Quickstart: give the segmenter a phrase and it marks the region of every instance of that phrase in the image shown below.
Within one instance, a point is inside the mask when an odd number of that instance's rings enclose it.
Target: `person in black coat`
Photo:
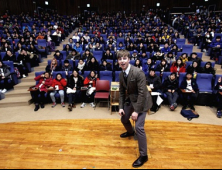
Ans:
[[[170,72],[170,65],[168,65],[167,61],[164,59],[162,59],[160,64],[158,66],[157,64],[156,71],[159,71],[161,76],[163,75],[163,72]]]
[[[180,86],[181,91],[182,90],[186,90],[181,92],[183,92],[183,106],[182,110],[184,110],[189,106],[191,110],[194,110],[195,111],[194,105],[196,100],[198,96],[198,93],[199,89],[195,79],[193,79],[193,73],[189,73],[189,71],[186,75],[186,77],[182,82]]]
[[[195,61],[191,64],[193,65],[188,66],[188,69],[187,67],[186,72],[193,73],[193,78],[196,79],[198,73],[202,73],[203,70],[202,67],[200,67],[197,61]]]
[[[64,63],[64,65],[63,65],[61,70],[66,72],[66,77],[68,77],[69,73],[69,72],[73,71],[73,68],[70,63],[69,60],[65,60]]]
[[[177,103],[177,99],[179,98],[178,91],[179,84],[177,78],[177,74],[175,73],[171,73],[167,78],[166,76],[166,80],[165,78],[162,88],[163,86],[163,91],[166,93],[169,103],[171,111],[174,111],[177,107],[178,106]]]
[[[113,52],[112,54],[110,51],[110,49],[106,49],[106,52],[103,53],[102,61],[107,60],[107,59],[114,60]]]
[[[197,58],[197,53],[191,53],[189,57],[188,56],[188,61],[194,61],[192,62],[196,61],[200,66],[202,59],[198,57]]]
[[[87,70],[90,71],[94,71],[98,72],[99,70],[99,64],[95,57],[92,57],[88,64],[87,65]]]
[[[7,90],[12,88],[13,87],[11,82],[10,84],[8,81],[9,79],[10,81],[10,75],[11,75],[10,71],[10,67],[6,65],[1,61],[0,62],[0,82],[3,81],[3,83],[0,83],[0,93],[4,93],[8,91]]]
[[[63,54],[58,50],[57,49],[54,55],[54,57],[55,59],[60,61],[60,64],[63,59]]]
[[[79,75],[78,71],[74,70],[73,73],[68,80],[67,88],[69,88],[77,92],[73,93],[69,93],[68,96],[69,105],[68,108],[69,111],[72,111],[72,108],[76,108],[76,105],[75,104],[78,98],[80,99],[80,102],[82,102],[81,99],[81,87],[83,87],[83,77]]]
[[[155,74],[155,70],[154,69],[150,69],[149,75],[147,77],[147,84],[152,90],[152,92],[157,92],[161,93],[161,88],[162,86],[160,77]],[[160,106],[157,105],[157,97],[159,96],[155,95],[156,96],[152,95],[153,105],[151,109],[151,111],[157,112],[159,110]]]
[[[202,71],[202,73],[208,74],[212,74],[214,76],[216,72],[214,68],[212,67],[212,63],[211,62],[207,62],[204,67]]]
[[[218,91],[217,92],[217,99],[218,97],[217,106],[217,117],[220,118],[222,117],[222,112],[221,114],[222,108],[222,95],[220,94],[222,91],[222,78],[221,76],[218,80],[218,81],[215,87],[214,86],[214,90]]]
[[[30,55],[28,55],[26,50],[24,49],[23,48],[17,59],[17,62],[21,64],[19,65],[22,65],[23,69],[23,77],[26,78],[24,77],[28,76],[28,72],[29,72],[27,64],[30,64]],[[20,72],[22,71],[20,70],[19,70]]]
[[[100,71],[112,71],[112,63],[107,63],[107,62],[105,59],[100,66]]]

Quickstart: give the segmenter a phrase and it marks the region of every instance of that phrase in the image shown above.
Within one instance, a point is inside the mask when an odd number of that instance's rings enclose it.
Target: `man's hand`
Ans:
[[[121,116],[125,115],[125,113],[123,109],[120,109],[119,112],[120,117]]]
[[[132,117],[131,115],[132,120],[137,121],[138,117],[138,113],[134,112],[133,111]]]

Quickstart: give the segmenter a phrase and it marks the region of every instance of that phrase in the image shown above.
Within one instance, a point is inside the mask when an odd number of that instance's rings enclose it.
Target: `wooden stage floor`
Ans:
[[[43,121],[14,123],[0,124],[0,168],[5,169],[80,169],[132,169],[132,163],[138,158],[138,149],[137,142],[132,138],[124,139],[120,139],[119,135],[125,131],[119,120],[55,120],[51,121]],[[184,169],[222,169],[222,126],[196,124],[190,123],[155,121],[146,121],[146,129],[148,141],[148,145],[149,161],[141,168],[148,169],[173,169],[177,168]]]

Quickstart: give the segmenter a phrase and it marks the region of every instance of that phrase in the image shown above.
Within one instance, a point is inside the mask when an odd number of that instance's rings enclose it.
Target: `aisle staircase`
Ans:
[[[48,55],[47,58],[44,58],[42,63],[37,67],[35,67],[33,72],[29,73],[29,76],[26,78],[21,79],[21,83],[17,84],[19,85],[14,86],[14,90],[8,91],[5,95],[5,99],[1,100],[0,101],[0,108],[13,107],[23,106],[27,106],[31,104],[31,98],[30,93],[31,92],[27,91],[31,86],[35,85],[35,81],[34,80],[35,76],[35,72],[44,71],[47,65],[48,61],[49,60],[53,59],[54,52],[52,52],[51,55]],[[61,42],[60,46],[56,47],[56,50],[63,50],[63,45],[68,43],[69,37],[70,39],[73,35],[75,31],[74,31],[62,42]]]

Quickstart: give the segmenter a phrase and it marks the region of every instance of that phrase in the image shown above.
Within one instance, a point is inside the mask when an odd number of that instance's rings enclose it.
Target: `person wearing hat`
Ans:
[[[80,58],[80,53],[79,53],[74,49],[72,49],[71,54],[69,54],[66,58],[66,60],[73,60],[73,61],[81,59]]]
[[[130,58],[131,60],[135,60],[135,62],[138,58],[139,59],[138,53],[137,50],[134,50]]]
[[[73,70],[73,68],[70,63],[69,60],[65,60],[64,63],[64,65],[62,67],[62,71],[65,71],[66,72],[66,76],[68,76],[70,71],[71,73]]]
[[[186,76],[182,82],[180,86],[180,89],[182,89],[186,91],[186,92],[183,93],[183,106],[182,110],[188,109],[187,108],[189,105],[190,109],[195,111],[194,105],[197,98],[199,89],[195,79],[193,79],[193,73],[189,72],[187,72]]]

